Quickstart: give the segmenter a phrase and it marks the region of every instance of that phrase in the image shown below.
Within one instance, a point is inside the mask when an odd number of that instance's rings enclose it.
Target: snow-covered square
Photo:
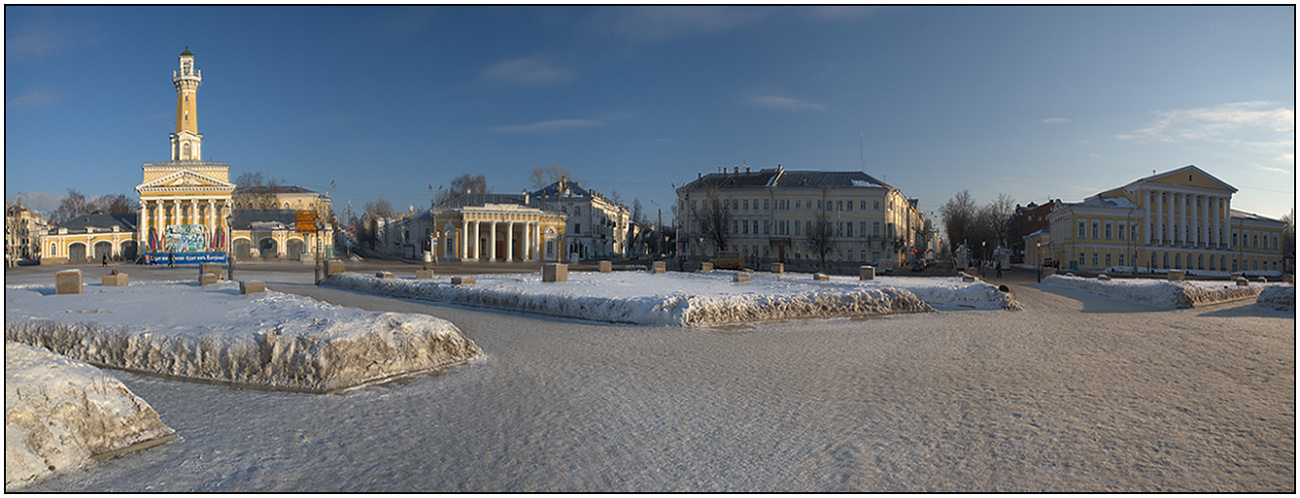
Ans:
[[[856,317],[933,311],[937,309],[1018,309],[1015,298],[982,281],[964,282],[959,278],[882,277],[871,280],[832,275],[827,281],[816,281],[808,274],[746,273],[750,280],[736,283],[731,272],[666,273],[656,274],[643,271],[609,272],[569,272],[568,282],[543,282],[540,274],[477,275],[475,284],[455,285],[446,275],[435,279],[381,278],[355,273],[344,273],[327,278],[322,284],[381,295],[587,320],[648,325],[704,326],[806,318]]]
[[[6,285],[5,339],[36,346],[99,365],[198,380],[244,384],[265,388],[328,393],[409,374],[433,371],[466,362],[482,352],[450,322],[422,314],[380,313],[343,307],[276,291],[241,295],[238,283],[230,282],[201,286],[193,281],[176,282],[136,282],[124,287],[85,285],[81,294],[59,295],[48,285]]]
[[[1190,280],[1172,281],[1144,278],[1119,278],[1103,279],[1051,274],[1043,279],[1043,285],[1074,289],[1162,308],[1192,308],[1243,300],[1254,300],[1265,289],[1290,284],[1264,283],[1255,282],[1241,287],[1232,281],[1216,280],[1194,281]]]

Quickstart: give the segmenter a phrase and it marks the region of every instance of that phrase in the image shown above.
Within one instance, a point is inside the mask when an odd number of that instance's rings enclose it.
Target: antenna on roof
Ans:
[[[864,152],[863,137],[863,133],[864,132],[860,131],[860,160],[862,172],[865,173],[865,163]]]

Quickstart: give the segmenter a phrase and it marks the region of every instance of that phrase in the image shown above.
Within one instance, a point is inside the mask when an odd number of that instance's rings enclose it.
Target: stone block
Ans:
[[[82,275],[80,270],[63,270],[56,273],[56,294],[80,294],[82,289]]]
[[[1052,267],[1043,267],[1042,270],[1042,274],[1044,277],[1057,274],[1056,273],[1056,268]]]
[[[653,274],[666,273],[666,263],[663,261],[655,261],[652,263],[651,272]]]
[[[467,285],[475,283],[475,277],[461,276],[456,277],[452,277],[451,283],[455,285]]]
[[[780,274],[784,272],[784,263],[772,263],[770,269],[772,273]]]
[[[1238,277],[1235,279],[1237,287],[1238,286],[1247,286],[1249,285],[1249,281],[1244,277]]]
[[[216,284],[219,280],[218,276],[213,273],[205,273],[200,276],[199,281],[200,285],[205,285]]]
[[[248,294],[265,292],[265,283],[262,281],[240,281],[240,294]]]
[[[128,286],[128,276],[124,273],[112,273],[114,274],[104,275],[101,282],[102,286]]]
[[[430,279],[434,278],[434,270],[427,270],[421,269],[423,270],[416,270],[415,275],[415,279]]]
[[[966,283],[970,283],[975,281],[976,279],[974,276],[964,273],[961,274],[962,280],[962,282]]]
[[[830,279],[831,278],[827,275],[822,273],[817,273],[813,275],[813,277],[815,281],[829,281]]]
[[[1100,281],[1110,281],[1111,279],[1108,275],[1103,273],[1103,274],[1098,275],[1097,279]]]
[[[542,282],[567,282],[568,265],[560,263],[550,263],[543,266],[542,271]]]
[[[326,272],[327,276],[331,276],[337,274],[342,274],[345,270],[345,266],[343,261],[339,260],[331,260],[326,263]]]
[[[733,282],[737,283],[746,282],[750,281],[751,277],[749,273],[737,273],[733,275]]]
[[[1284,283],[1285,282],[1294,285],[1295,283],[1295,275],[1291,274],[1287,274],[1283,276]]]
[[[1263,276],[1260,276],[1257,280],[1258,282],[1263,283],[1267,283],[1267,278]]]
[[[875,274],[875,266],[864,265],[860,267],[860,280],[874,280]]]
[[[599,262],[599,273],[608,273],[612,272],[612,262],[607,260],[603,260]]]
[[[703,272],[709,272],[713,270],[714,268],[713,263],[709,262],[702,262],[701,265],[700,271]]]
[[[1171,269],[1172,270],[1168,270],[1167,276],[1167,280],[1172,281],[1182,281],[1186,279],[1186,274],[1184,271]]]
[[[217,263],[201,263],[199,272],[200,276],[210,273],[217,275],[217,278],[220,279],[222,274],[221,264]]]
[[[375,275],[376,278],[385,279],[395,278],[395,276],[392,272],[384,271],[378,271]]]

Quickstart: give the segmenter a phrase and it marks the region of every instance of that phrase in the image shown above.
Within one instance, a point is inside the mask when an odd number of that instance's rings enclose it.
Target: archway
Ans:
[[[305,251],[305,243],[300,239],[295,238],[287,241],[286,246],[287,257],[290,259],[295,260],[299,259]]]
[[[263,259],[279,257],[278,256],[277,242],[272,238],[268,237],[260,240],[258,246],[260,255]]]
[[[251,257],[251,249],[252,245],[250,240],[242,238],[234,241],[233,248],[235,257],[238,259],[247,259]]]
[[[87,261],[86,257],[87,249],[86,245],[80,242],[76,242],[69,245],[68,251],[69,257],[68,261],[71,263],[83,263]]]
[[[102,261],[106,256],[111,258],[112,254],[112,243],[108,241],[101,241],[94,244],[94,261]]]
[[[132,261],[136,259],[138,250],[136,241],[132,240],[128,240],[121,243],[120,253],[122,258],[127,261]]]

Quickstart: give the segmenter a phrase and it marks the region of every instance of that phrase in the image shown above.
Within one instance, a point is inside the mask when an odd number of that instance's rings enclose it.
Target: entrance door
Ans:
[[[82,263],[86,262],[86,254],[87,248],[85,244],[81,243],[74,243],[69,246],[69,263]]]

